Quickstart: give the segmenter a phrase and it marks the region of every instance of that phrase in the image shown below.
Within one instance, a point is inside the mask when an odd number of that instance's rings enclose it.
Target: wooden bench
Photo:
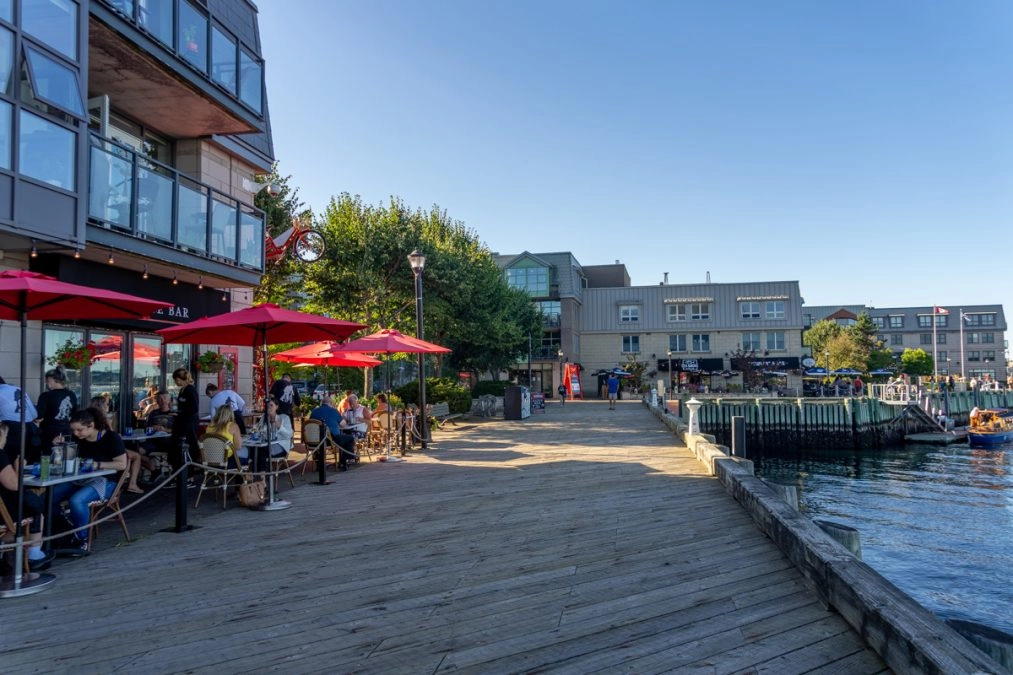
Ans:
[[[441,402],[430,405],[429,416],[433,422],[432,427],[438,429],[440,428],[447,422],[457,425],[456,418],[461,417],[461,414],[451,414],[449,408],[449,402]]]

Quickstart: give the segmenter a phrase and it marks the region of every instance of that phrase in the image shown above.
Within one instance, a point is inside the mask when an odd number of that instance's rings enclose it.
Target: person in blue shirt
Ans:
[[[343,431],[340,427],[342,416],[336,408],[331,397],[327,395],[323,399],[320,405],[311,412],[310,419],[317,420],[325,424],[329,430],[332,438],[340,449],[338,471],[347,471],[347,459],[356,457],[355,448],[355,437]]]
[[[607,382],[607,386],[609,402],[609,410],[615,410],[616,401],[619,387],[619,380],[615,373],[610,373]]]

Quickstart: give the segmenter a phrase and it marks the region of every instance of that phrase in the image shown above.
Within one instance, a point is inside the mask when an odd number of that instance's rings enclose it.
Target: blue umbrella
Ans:
[[[886,369],[877,369],[869,373],[870,376],[890,376],[895,375],[893,371]]]
[[[841,375],[854,376],[861,375],[861,371],[856,370],[848,368],[835,369],[837,370],[832,371],[832,374],[837,375]]]
[[[827,375],[827,370],[821,367],[817,367],[806,370],[804,374],[811,377],[822,377]]]

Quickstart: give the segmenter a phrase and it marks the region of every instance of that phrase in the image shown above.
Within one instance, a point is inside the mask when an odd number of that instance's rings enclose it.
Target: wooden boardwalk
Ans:
[[[557,405],[523,422],[467,422],[438,433],[430,452],[401,463],[367,464],[334,477],[331,486],[302,485],[284,492],[295,506],[279,512],[253,512],[233,506],[224,512],[207,501],[191,519],[201,527],[185,534],[155,533],[171,521],[171,510],[127,520],[143,533],[133,543],[113,546],[119,528],[105,526],[92,557],[54,564],[57,584],[36,596],[1,600],[0,666],[4,672],[145,673],[206,672],[360,673],[659,672],[881,673],[888,669],[835,612],[825,610],[794,568],[731,498],[639,403],[622,401],[613,413],[601,401]]]

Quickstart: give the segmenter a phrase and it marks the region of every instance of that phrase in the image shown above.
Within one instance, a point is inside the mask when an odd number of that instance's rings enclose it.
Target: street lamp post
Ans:
[[[416,298],[416,318],[417,322],[416,337],[420,340],[424,339],[423,324],[423,310],[422,277],[427,257],[416,249],[407,256],[414,275]],[[419,407],[421,446],[424,451],[429,441],[428,428],[428,418],[426,406],[426,397],[424,359],[424,354],[419,351],[418,356],[419,386]]]
[[[671,390],[673,389],[672,363],[672,351],[670,348],[667,352],[668,362],[668,381],[669,385],[668,389]]]
[[[826,367],[827,375],[826,379],[828,386],[831,381],[830,371],[831,373],[830,364],[830,351],[825,351]]]
[[[559,383],[565,387],[564,374],[564,353],[561,349],[558,351],[559,367]],[[565,393],[561,396],[565,399]]]

